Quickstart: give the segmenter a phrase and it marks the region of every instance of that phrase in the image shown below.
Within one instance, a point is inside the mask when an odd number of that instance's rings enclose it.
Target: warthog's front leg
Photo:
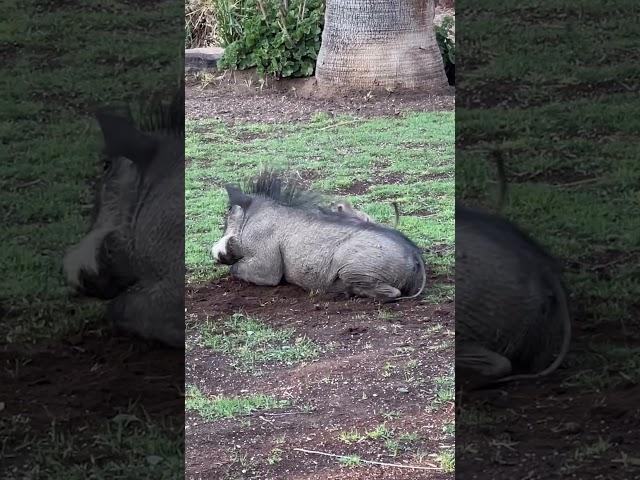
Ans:
[[[156,341],[174,348],[183,348],[185,336],[184,331],[184,299],[181,288],[168,282],[159,282],[148,287],[141,287],[135,286],[111,301],[107,310],[107,317],[112,323],[115,329],[125,331],[151,341]]]
[[[258,257],[246,257],[234,264],[230,270],[233,276],[240,279],[257,285],[276,286],[281,282],[283,275],[282,259],[278,252],[271,255],[262,255]]]

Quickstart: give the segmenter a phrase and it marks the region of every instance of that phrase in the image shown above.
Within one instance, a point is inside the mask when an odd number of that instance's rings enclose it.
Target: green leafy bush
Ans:
[[[454,19],[450,16],[444,17],[441,25],[436,25],[436,39],[442,55],[446,75],[450,85],[455,85],[455,42],[453,33]]]
[[[454,25],[454,19],[450,16],[444,17],[441,25],[436,25],[436,37],[443,59],[445,66],[450,65],[455,65],[455,42],[453,38],[452,30]]]
[[[223,57],[219,63],[219,67],[225,69],[244,69],[256,67],[258,75],[262,78],[266,76],[283,77],[305,77],[313,74],[321,42],[321,36],[324,20],[324,0],[255,0],[247,2],[241,25],[242,37],[227,46]]]

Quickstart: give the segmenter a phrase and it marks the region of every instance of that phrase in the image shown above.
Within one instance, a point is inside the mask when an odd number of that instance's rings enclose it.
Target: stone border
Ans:
[[[185,73],[212,72],[217,71],[217,64],[224,52],[224,49],[220,47],[210,47],[206,48],[201,48],[185,49]]]

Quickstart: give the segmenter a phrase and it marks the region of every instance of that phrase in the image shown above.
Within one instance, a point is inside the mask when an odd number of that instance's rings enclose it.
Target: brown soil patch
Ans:
[[[274,81],[261,88],[254,73],[250,71],[229,73],[222,79],[214,80],[202,89],[203,81],[192,78],[187,81],[185,113],[189,119],[214,118],[222,120],[229,124],[243,122],[280,123],[310,120],[317,112],[331,115],[352,115],[365,118],[400,115],[408,111],[451,111],[454,107],[454,89],[450,88],[436,92],[377,92],[369,94],[365,92],[340,92],[318,88],[314,78],[280,80]]]
[[[290,401],[290,406],[237,419],[208,421],[189,411],[186,417],[187,446],[186,459],[188,479],[246,478],[255,479],[452,479],[454,474],[365,465],[350,468],[343,466],[335,459],[293,451],[297,447],[342,455],[358,454],[362,459],[424,466],[438,461],[428,455],[440,452],[443,443],[453,447],[452,436],[445,438],[442,433],[444,425],[453,421],[452,405],[445,404],[431,411],[427,409],[436,396],[435,378],[450,375],[452,370],[454,313],[452,304],[432,305],[420,300],[382,306],[364,299],[336,300],[325,297],[313,297],[295,286],[259,287],[228,278],[209,285],[192,288],[187,293],[188,340],[186,383],[196,385],[208,395],[238,396],[259,393]],[[208,350],[200,342],[199,327],[205,322],[220,322],[229,315],[239,311],[254,316],[274,328],[292,328],[321,347],[322,352],[317,360],[288,366],[272,363],[261,367],[259,376],[239,371],[232,367],[228,356]],[[360,433],[373,430],[382,423],[398,434],[417,433],[420,438],[393,459],[382,440],[367,440],[349,445],[340,440],[340,433],[356,430]],[[267,459],[275,447],[281,449],[281,460],[270,465]],[[382,414],[396,412],[391,419]],[[418,450],[426,455],[416,457]]]
[[[474,427],[458,423],[456,430],[458,461],[456,465],[458,478],[493,478],[500,479],[523,478],[551,478],[559,472],[570,478],[589,478],[597,479],[638,478],[638,467],[631,464],[626,468],[622,462],[623,453],[635,458],[640,450],[640,438],[635,434],[640,428],[640,386],[627,385],[601,392],[586,393],[575,388],[559,387],[560,375],[550,379],[547,383],[524,385],[506,390],[501,394],[495,391],[480,392],[468,397],[465,408],[492,412],[492,416],[507,414],[509,421],[498,427]],[[601,441],[607,442],[602,452],[597,449]],[[484,476],[476,476],[480,470]]]
[[[107,336],[103,337],[91,333],[68,340],[62,344],[56,344],[31,350],[12,350],[10,346],[0,352],[0,363],[3,367],[4,405],[3,414],[13,415],[22,414],[30,416],[32,426],[44,425],[48,429],[52,420],[86,423],[92,420],[109,418],[127,409],[129,402],[138,400],[151,416],[180,415],[183,409],[182,386],[182,351],[151,346],[130,337]]]
[[[179,425],[184,417],[183,377],[183,351],[152,346],[129,337],[101,336],[96,331],[68,338],[65,342],[47,346],[16,350],[7,345],[0,353],[0,384],[2,388],[2,416],[6,419],[19,415],[29,419],[29,438],[48,438],[54,420],[57,433],[70,431],[73,436],[92,433],[103,428],[108,420],[120,413],[132,413],[131,406],[142,407],[152,420],[171,418]],[[4,452],[12,462],[21,462],[21,455],[13,455],[14,448],[18,448],[23,437],[8,437]],[[140,414],[135,407],[133,413]]]

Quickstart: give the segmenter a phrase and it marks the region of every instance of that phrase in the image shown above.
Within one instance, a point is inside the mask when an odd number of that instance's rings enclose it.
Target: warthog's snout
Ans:
[[[220,259],[225,256],[226,252],[227,242],[230,236],[224,236],[217,242],[213,245],[210,251],[212,257],[214,261],[220,263]]]
[[[79,244],[68,250],[63,260],[63,272],[67,282],[74,290],[82,290],[82,276],[83,272],[92,275],[98,274],[97,252],[106,232],[98,229],[93,231],[84,238]]]
[[[219,240],[219,241],[215,243],[211,249],[211,255],[216,263],[227,265],[232,265],[238,261],[241,257],[238,253],[238,249],[234,247],[237,242],[236,238],[231,235],[226,235]]]

